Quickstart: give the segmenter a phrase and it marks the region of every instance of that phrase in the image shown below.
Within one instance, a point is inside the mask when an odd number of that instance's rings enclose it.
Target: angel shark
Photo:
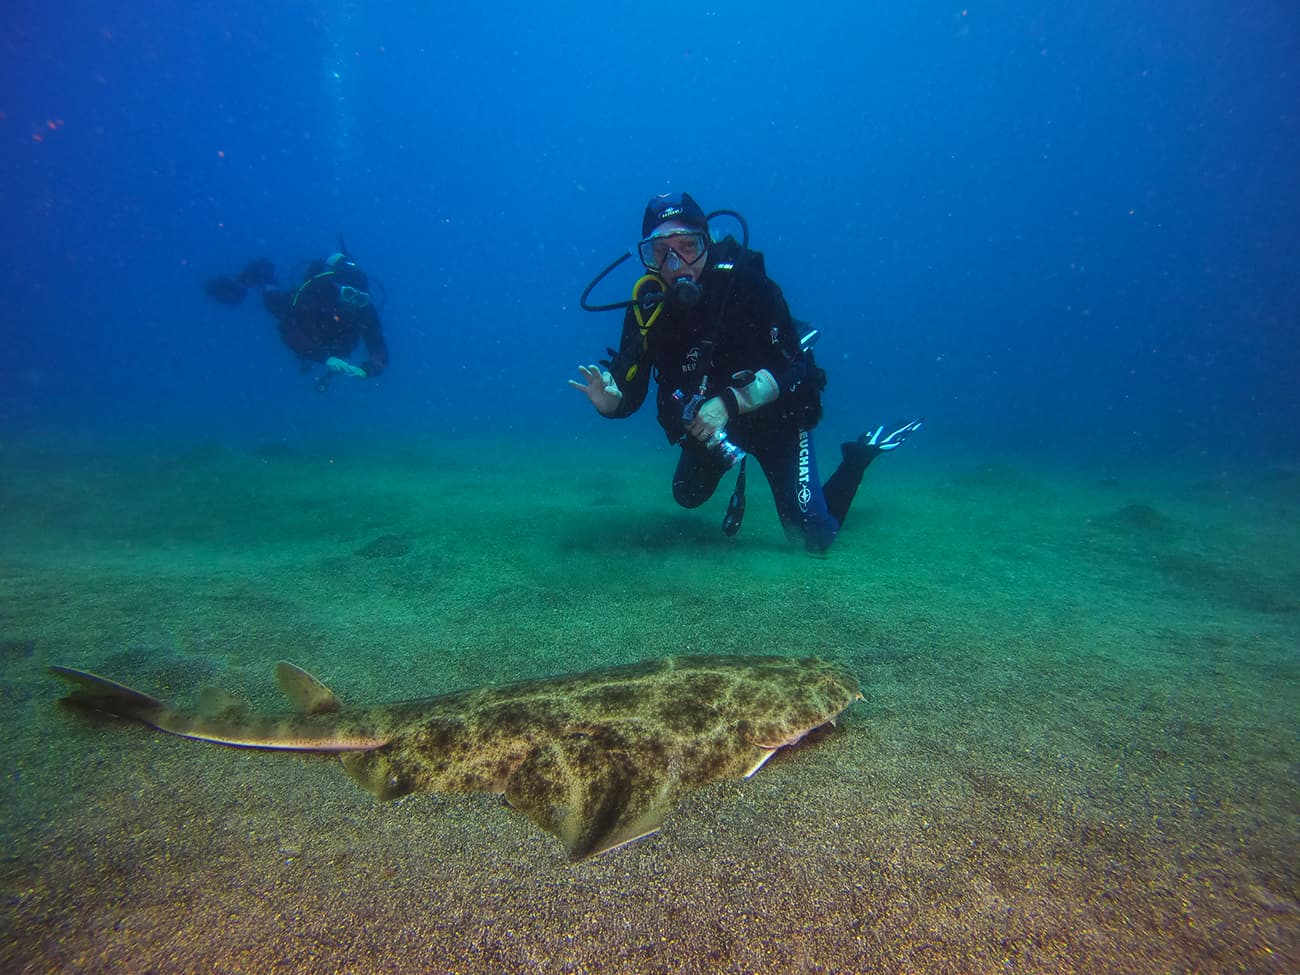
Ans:
[[[171,734],[234,746],[338,754],[347,773],[383,800],[417,792],[503,793],[510,805],[559,838],[573,860],[599,854],[654,832],[684,794],[716,781],[752,776],[777,751],[830,721],[861,696],[857,680],[840,667],[813,657],[743,656],[681,656],[557,677],[461,691],[430,698],[366,707],[346,707],[322,682],[286,661],[277,666],[277,680],[296,710],[291,714],[251,714],[229,695],[207,695],[206,706],[184,710],[100,676],[59,666],[50,670],[75,686],[65,701],[88,709],[138,721]]]

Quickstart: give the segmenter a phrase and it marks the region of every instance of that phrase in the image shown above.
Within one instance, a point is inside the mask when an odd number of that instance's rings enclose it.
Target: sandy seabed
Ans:
[[[348,455],[286,445],[76,448],[0,443],[0,659],[4,705],[0,972],[558,972],[1203,973],[1300,971],[1300,774],[1300,471],[1072,470],[1032,459],[945,458],[911,446],[874,465],[831,557],[816,560],[786,545],[758,471],[751,472],[747,524],[735,540],[718,531],[726,492],[692,513],[671,504],[667,449],[608,456],[602,471],[576,443],[492,450],[432,442]],[[492,796],[423,795],[383,804],[355,786],[331,760],[218,748],[68,712],[47,665],[91,669],[178,701],[213,683],[280,710],[271,670],[280,658],[303,664],[353,703],[404,698],[685,652],[814,654],[846,664],[866,693],[834,730],[781,755],[749,781],[720,784],[687,797],[653,838],[574,864],[555,840]]]

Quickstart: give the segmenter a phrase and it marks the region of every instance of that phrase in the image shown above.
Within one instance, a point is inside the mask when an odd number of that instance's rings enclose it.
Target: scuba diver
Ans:
[[[366,273],[356,264],[340,238],[340,250],[325,259],[316,259],[306,265],[299,284],[290,291],[278,288],[272,263],[266,257],[253,260],[234,278],[221,277],[205,281],[205,291],[215,300],[228,305],[240,304],[248,290],[260,287],[264,306],[276,320],[281,340],[299,359],[301,373],[310,373],[318,363],[326,367],[316,378],[316,388],[322,393],[336,374],[357,378],[376,378],[388,365],[388,351]],[[364,342],[368,357],[360,366],[348,360],[360,338]]]
[[[748,249],[748,227],[739,213],[724,209],[707,214],[687,193],[654,196],[645,208],[637,253],[646,271],[634,286],[631,301],[592,306],[587,299],[597,284],[629,256],[627,252],[603,270],[581,295],[581,306],[588,311],[626,309],[619,350],[608,349],[611,359],[578,368],[582,378],[568,383],[585,394],[601,416],[627,418],[644,403],[652,370],[657,381],[657,417],[670,442],[682,446],[672,484],[673,496],[682,507],[695,508],[710,498],[724,475],[734,467],[740,468],[722,528],[729,537],[739,530],[744,511],[745,466],[751,453],[766,474],[782,524],[791,540],[802,539],[809,553],[826,554],[842,525],[868,466],[881,454],[894,450],[923,425],[919,418],[889,429],[882,425],[841,446],[843,460],[824,485],[819,478],[811,431],[821,417],[825,372],[816,366],[811,350],[818,334],[792,318],[780,287],[766,275],[762,253]],[[744,240],[712,238],[709,221],[725,215],[739,222]]]

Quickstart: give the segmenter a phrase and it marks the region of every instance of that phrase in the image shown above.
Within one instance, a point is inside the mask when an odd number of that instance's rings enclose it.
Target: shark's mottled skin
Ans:
[[[184,711],[109,680],[63,667],[51,670],[74,684],[69,703],[137,720],[172,734],[244,747],[339,753],[345,769],[361,784],[385,800],[413,792],[494,792],[561,840],[574,859],[600,853],[655,831],[682,795],[707,783],[752,775],[777,749],[796,742],[861,697],[857,680],[841,668],[818,659],[765,656],[685,656],[365,708],[345,707],[323,684],[293,665],[281,663],[276,674],[298,713],[254,716],[227,697],[209,699],[205,708]]]

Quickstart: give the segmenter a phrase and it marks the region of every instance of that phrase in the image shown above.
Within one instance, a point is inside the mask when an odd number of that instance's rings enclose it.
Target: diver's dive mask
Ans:
[[[699,262],[707,252],[709,240],[706,232],[681,229],[676,229],[660,234],[653,234],[640,241],[637,248],[638,255],[646,269],[654,271],[673,271],[692,266]]]
[[[653,234],[639,242],[637,252],[644,266],[650,271],[660,273],[673,272],[692,267],[704,260],[707,254],[709,239],[706,232],[676,228],[665,232]],[[668,299],[673,305],[683,308],[692,308],[700,302],[703,293],[700,284],[690,276],[681,276],[668,286]]]
[[[371,305],[371,297],[368,292],[349,285],[340,285],[339,290],[339,298],[344,304],[357,309],[363,309]]]
[[[638,243],[635,253],[652,277],[659,277],[664,270],[671,272],[705,262],[711,238],[709,232],[691,227],[679,227],[657,235],[651,234]],[[588,299],[599,284],[624,262],[632,258],[634,251],[628,250],[618,256],[591,280],[581,294],[579,303],[582,310],[594,312],[624,310],[637,307],[648,309],[654,305],[653,296],[664,292],[648,289],[629,300],[594,305]],[[688,308],[697,305],[703,296],[702,287],[698,282],[684,275],[668,286],[665,300],[678,307]],[[726,216],[734,218],[741,227],[740,247],[747,250],[749,242],[749,229],[744,217],[735,210],[724,209],[707,214],[704,221],[706,226],[717,217]],[[670,214],[654,213],[654,219],[667,219]],[[643,226],[643,233],[654,224],[648,220]]]
[[[367,290],[368,280],[365,274],[345,250],[330,255],[325,262],[333,275],[337,286],[340,300],[343,304],[355,309],[363,309],[371,305],[371,295]],[[353,283],[342,283],[346,281]]]

